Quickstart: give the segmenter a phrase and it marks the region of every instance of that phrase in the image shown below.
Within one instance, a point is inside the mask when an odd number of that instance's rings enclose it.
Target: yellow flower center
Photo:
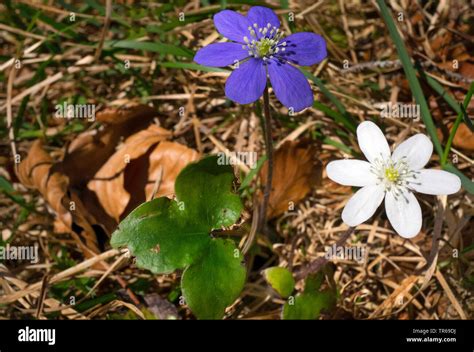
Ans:
[[[399,171],[392,166],[390,166],[385,169],[385,178],[391,182],[396,182],[399,180],[400,176]]]
[[[256,43],[257,51],[259,57],[264,57],[268,55],[274,43],[273,40],[272,40],[268,38],[265,38]]]
[[[243,36],[243,42],[246,44],[242,45],[243,50],[247,50],[250,56],[264,60],[273,59],[275,55],[286,50],[287,43],[281,40],[284,34],[279,28],[273,26],[268,22],[266,26],[260,27],[255,23],[248,27],[249,36]]]

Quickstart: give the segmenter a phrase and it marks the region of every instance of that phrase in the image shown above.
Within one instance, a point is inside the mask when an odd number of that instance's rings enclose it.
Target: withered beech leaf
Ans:
[[[56,213],[58,218],[67,228],[71,228],[72,224],[72,217],[70,213],[63,204],[63,199],[66,195],[68,186],[68,180],[66,176],[58,172],[51,172],[51,168],[53,164],[53,159],[43,148],[43,144],[41,140],[36,140],[32,144],[27,156],[19,165],[18,172],[18,177],[21,183],[28,188],[37,189]]]
[[[470,151],[474,151],[474,134],[465,123],[461,123],[458,128],[456,132],[455,136],[453,140],[453,144],[455,147]],[[451,133],[453,126],[451,123],[448,127]]]
[[[56,216],[54,223],[55,230],[59,232],[73,232],[73,227],[79,236],[77,240],[80,246],[86,246],[91,252],[99,253],[99,248],[96,235],[92,225],[97,223],[92,215],[86,209],[74,191],[69,190],[68,180],[67,176],[53,169],[53,159],[44,148],[41,140],[36,140],[32,145],[27,156],[20,164],[18,170],[18,177],[21,183],[27,187],[33,189],[37,189],[54,212]],[[73,203],[73,211],[69,208]],[[87,255],[91,253],[84,253]]]
[[[71,186],[85,186],[114,152],[120,141],[141,130],[147,127],[156,115],[156,111],[152,108],[146,105],[133,103],[129,103],[119,108],[107,108],[97,113],[96,120],[104,124],[99,130],[86,131],[78,135],[70,144],[61,163],[55,166],[55,168],[67,175]]]
[[[174,192],[174,181],[179,172],[189,163],[198,159],[198,153],[191,149],[178,143],[165,141],[172,136],[170,132],[156,125],[151,125],[147,128],[127,138],[123,144],[99,170],[86,187],[95,192],[100,203],[107,213],[118,222],[139,204],[150,198],[156,179],[159,178],[159,186],[156,196],[171,196]]]
[[[455,136],[453,140],[453,147],[469,151],[474,151],[474,134],[465,123],[461,123],[458,128],[456,132]],[[446,126],[441,126],[443,127],[437,129],[437,133],[438,137],[443,141],[441,142],[446,142],[448,139],[453,127],[452,122]]]
[[[304,141],[287,141],[276,150],[274,156],[274,165],[272,182],[272,186],[267,213],[267,218],[273,218],[278,216],[289,210],[290,204],[295,204],[304,198],[310,191],[315,186],[321,182],[322,173],[322,169],[321,165],[317,159],[316,147],[311,145]],[[266,181],[268,165],[265,163],[260,173],[260,179],[263,184]]]

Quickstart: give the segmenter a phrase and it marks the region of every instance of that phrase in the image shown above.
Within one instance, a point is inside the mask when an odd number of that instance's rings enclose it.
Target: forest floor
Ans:
[[[38,247],[38,261],[4,260],[0,262],[0,317],[8,319],[141,319],[163,318],[192,319],[194,314],[180,301],[180,272],[159,276],[138,268],[125,252],[111,248],[108,240],[120,221],[135,207],[154,196],[173,196],[174,179],[184,165],[207,154],[240,153],[261,159],[265,153],[261,104],[239,105],[227,99],[223,88],[230,69],[203,68],[192,61],[196,50],[219,39],[211,17],[224,7],[245,13],[251,3],[274,8],[286,33],[306,31],[320,34],[327,40],[328,56],[321,64],[306,68],[315,96],[314,106],[293,115],[270,93],[272,127],[276,161],[268,224],[246,253],[247,281],[239,298],[226,312],[225,319],[280,319],[284,300],[271,289],[261,272],[270,266],[284,266],[295,274],[327,251],[347,230],[340,215],[353,190],[330,181],[324,168],[331,159],[362,158],[353,127],[365,120],[374,120],[383,130],[391,146],[416,133],[428,133],[424,118],[381,117],[382,108],[391,103],[416,104],[394,43],[374,1],[173,1],[169,3],[116,1],[111,13],[97,0],[60,6],[32,0],[18,0],[0,4],[0,114],[5,117],[0,122],[0,245]],[[364,260],[335,260],[324,267],[325,285],[337,287],[337,301],[321,313],[320,319],[473,319],[474,310],[474,227],[473,197],[464,187],[456,195],[444,196],[417,195],[424,214],[421,234],[406,241],[393,230],[382,207],[371,219],[357,227],[346,243],[364,249]],[[444,147],[474,76],[473,8],[468,1],[419,1],[392,0],[387,2],[408,52],[418,67],[419,79],[441,142]],[[246,205],[236,231],[228,231],[241,249],[249,244],[249,230],[263,179],[246,164],[236,165],[236,188]],[[458,128],[447,159],[470,180],[474,177],[474,135],[465,121]],[[58,112],[69,105],[86,105],[92,114],[74,119],[62,118]],[[434,153],[428,167],[440,168],[440,156]],[[465,111],[472,116],[474,104],[471,100]],[[303,280],[298,280],[295,292],[302,292]]]

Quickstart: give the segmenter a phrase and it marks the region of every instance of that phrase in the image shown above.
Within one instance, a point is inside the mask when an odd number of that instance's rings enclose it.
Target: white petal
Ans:
[[[368,220],[375,212],[378,207],[381,203],[384,197],[384,188],[380,185],[373,185],[369,186],[366,186],[357,191],[351,198],[346,205],[342,213],[342,219],[348,226],[356,226]]]
[[[433,150],[433,145],[430,139],[426,135],[422,134],[416,134],[403,142],[395,149],[392,156],[392,160],[397,161],[405,157],[408,164],[412,170],[416,170],[420,169],[425,166],[428,162],[432,154]]]
[[[371,164],[365,161],[359,160],[335,160],[337,161],[332,161],[327,165],[326,170],[328,177],[335,182],[344,185],[361,187],[375,184],[377,179],[375,175],[370,170]]]
[[[387,216],[393,227],[399,235],[405,238],[411,238],[417,235],[420,231],[422,223],[422,215],[420,205],[412,192],[406,190],[402,193],[405,195],[400,194],[395,198],[392,192],[387,192],[385,199],[385,205]]]
[[[423,169],[418,171],[418,174],[416,175],[416,179],[409,183],[409,187],[413,189],[418,192],[433,195],[447,195],[455,193],[459,191],[461,186],[461,182],[460,178],[456,175],[447,171],[431,169]]]
[[[358,141],[360,148],[366,157],[369,162],[373,163],[377,157],[384,160],[390,157],[390,149],[386,139],[384,135],[377,125],[370,121],[364,121],[359,125],[357,129],[357,133]]]

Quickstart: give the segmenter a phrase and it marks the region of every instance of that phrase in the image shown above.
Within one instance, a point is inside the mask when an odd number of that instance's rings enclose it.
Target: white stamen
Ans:
[[[243,41],[247,44],[245,48],[250,52],[252,57],[260,58],[266,61],[270,58],[274,58],[274,54],[284,51],[284,48],[279,47],[282,45],[280,41],[283,35],[282,31],[268,23],[264,27],[259,27],[257,23],[252,24],[254,25],[248,27],[249,33],[251,38],[244,36]],[[282,46],[286,46],[285,42]]]

